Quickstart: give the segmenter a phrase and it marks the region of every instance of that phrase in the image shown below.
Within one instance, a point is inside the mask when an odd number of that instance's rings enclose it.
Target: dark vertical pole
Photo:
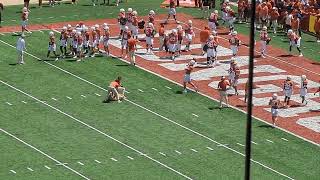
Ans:
[[[252,121],[252,92],[253,82],[254,56],[254,44],[255,28],[254,26],[256,14],[255,15],[256,0],[252,0],[251,3],[251,18],[250,29],[250,33],[249,62],[249,66],[248,93],[247,114],[247,122],[246,135],[245,162],[245,180],[250,180],[250,166],[251,160],[250,162],[251,156],[251,151]]]

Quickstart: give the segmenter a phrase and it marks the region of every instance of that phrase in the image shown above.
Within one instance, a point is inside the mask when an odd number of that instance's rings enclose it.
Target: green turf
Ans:
[[[26,56],[27,66],[18,66],[8,65],[16,62],[15,49],[0,43],[0,79],[7,82],[87,123],[187,175],[197,179],[238,179],[243,177],[243,157],[215,144],[140,108],[128,102],[105,104],[101,103],[104,97],[97,97],[95,93],[105,95],[104,91],[75,78],[29,56]],[[122,146],[104,136],[45,106],[1,84],[0,89],[1,128],[5,129],[58,159],[69,164],[73,168],[94,179],[178,179],[182,177]],[[106,89],[107,84],[118,75],[123,76],[125,87],[131,92],[127,98],[187,127],[199,132],[240,152],[244,153],[244,148],[235,143],[244,144],[245,126],[245,115],[237,111],[230,109],[216,110],[217,104],[211,100],[192,93],[185,95],[179,94],[180,87],[134,67],[128,66],[118,60],[110,58],[94,58],[78,64],[71,60],[59,62],[49,62],[86,79]],[[281,131],[268,128],[261,122],[253,121],[253,140],[259,144],[253,146],[253,159],[258,161],[296,179],[317,179],[320,175],[317,165],[320,160],[319,148]],[[57,179],[68,179],[79,178],[61,167],[56,167],[53,162],[13,139],[1,134],[1,144],[8,144],[1,156],[2,161],[0,179]],[[70,5],[63,5],[52,8],[32,9],[32,14],[44,17],[49,21],[33,19],[31,23],[39,23],[56,22],[73,20],[115,17],[119,8],[111,7],[95,7],[94,14],[91,6],[83,6],[90,1],[80,1],[79,8],[70,8]],[[29,52],[42,58],[46,53],[47,42],[42,40],[47,38],[47,33],[34,32],[27,40]],[[254,179],[285,179],[280,176],[255,164],[252,171]],[[159,1],[152,1],[139,10],[140,14],[146,14],[150,8],[159,7]],[[16,37],[9,35],[0,36],[0,39],[15,45]],[[7,7],[7,18],[15,16],[16,7]],[[181,9],[181,11],[199,16],[199,11],[195,9]],[[124,6],[139,7],[144,1],[138,0]],[[43,166],[47,164],[54,167],[51,177]],[[90,12],[89,16],[67,16],[75,14],[81,14],[82,9]],[[54,14],[63,14],[69,18],[60,17],[53,19],[48,18]],[[36,171],[32,173],[26,169],[27,164]],[[10,173],[10,169],[17,169],[17,174]],[[119,162],[112,162],[111,157],[118,158]],[[193,117],[192,113],[200,114],[199,118]],[[158,88],[158,92],[152,91],[150,87]],[[132,161],[125,157],[129,155],[135,159]],[[103,163],[97,164],[94,159],[98,159]],[[84,166],[78,165],[78,161],[84,162]],[[213,147],[213,151],[208,150],[206,146]],[[5,102],[11,102],[13,106],[8,106]],[[274,144],[268,143],[266,139],[272,140]],[[288,139],[288,142],[281,140],[282,137]],[[198,153],[192,152],[191,148],[196,149]],[[160,155],[159,152],[164,152],[167,156]],[[175,150],[182,152],[180,156]],[[144,94],[137,90],[142,89]],[[70,96],[72,101],[65,97]],[[50,99],[55,97],[58,101]],[[20,102],[25,100],[27,104]],[[169,86],[172,90],[164,87]],[[86,98],[80,97],[85,94]]]
[[[155,115],[145,111],[127,102],[107,104],[100,103],[103,98],[95,95],[95,93],[103,95],[104,91],[77,79],[26,55],[27,66],[9,66],[15,62],[15,50],[1,43],[0,50],[2,57],[0,71],[1,79],[65,111],[128,144],[147,153],[151,156],[191,176],[202,179],[229,178],[242,177],[243,171],[243,157],[233,153],[211,142],[181,128]],[[102,87],[106,87],[107,83],[118,75],[123,76],[125,85],[130,93],[127,98],[137,103],[224,144],[243,153],[245,149],[235,143],[244,144],[245,124],[245,115],[232,109],[216,110],[217,104],[211,100],[192,93],[185,95],[177,93],[181,88],[146,72],[142,71],[111,58],[95,58],[78,64],[73,61],[49,62],[93,82]],[[34,123],[44,122],[35,126],[23,126],[23,137],[48,151],[57,145],[53,154],[61,159],[70,160],[77,167],[93,177],[108,177],[92,167],[83,167],[69,159],[70,153],[80,160],[94,164],[93,160],[97,157],[110,161],[105,150],[104,146],[110,146],[110,141],[102,142],[104,137],[66,118],[42,105],[37,104],[31,99],[16,93],[1,85],[3,94],[8,94],[1,98],[3,109],[6,113],[4,128],[16,132],[22,131],[19,124],[27,119]],[[253,125],[254,129],[253,140],[259,144],[253,146],[253,158],[277,170],[295,178],[307,177],[314,180],[319,174],[316,163],[320,161],[319,148],[278,130],[266,128],[263,123],[255,121]],[[43,40],[47,33],[34,32],[27,40],[29,52],[42,58],[45,53],[45,49],[36,48],[47,46]],[[277,179],[281,177],[254,164],[253,169],[253,176],[262,179]],[[135,179],[148,177],[149,173],[158,177],[157,173],[166,170],[151,163],[152,168],[143,172],[139,171],[135,174],[127,174]],[[90,151],[84,153],[82,148],[73,143],[77,138],[82,140],[80,145],[90,147]],[[60,146],[58,142],[64,141],[68,144],[64,137],[70,137],[71,153],[68,147]],[[7,35],[0,38],[5,41],[14,44],[16,37]],[[170,172],[163,176],[167,179],[180,177]],[[125,153],[129,151],[122,147],[121,150],[112,150],[118,152],[123,152],[121,158],[125,158]],[[33,132],[43,128],[44,128],[38,138],[34,136]],[[127,172],[128,166],[121,166],[122,171]],[[21,100],[29,101],[28,105],[21,104]],[[199,118],[193,117],[191,113],[200,114]],[[150,87],[156,87],[159,91],[155,93]],[[192,152],[190,148],[197,149],[199,153]],[[21,115],[13,115],[20,111],[25,112]],[[59,136],[52,139],[50,138],[58,132]],[[15,105],[11,106],[5,105],[7,101]],[[287,138],[289,142],[282,141],[281,137]],[[208,151],[207,146],[212,147],[214,151]],[[181,151],[183,155],[178,155],[175,150]],[[270,144],[266,139],[272,140],[275,144]],[[163,157],[159,152],[165,153],[168,157]],[[68,100],[65,96],[71,96],[73,100]],[[173,90],[168,90],[165,86],[170,86]],[[141,89],[146,92],[142,93],[136,89]],[[59,100],[55,102],[52,97]],[[81,152],[73,149],[79,148]],[[138,163],[144,164],[146,160]],[[77,128],[84,129],[80,132]],[[88,154],[93,153],[93,158]],[[86,98],[81,97],[82,93]]]

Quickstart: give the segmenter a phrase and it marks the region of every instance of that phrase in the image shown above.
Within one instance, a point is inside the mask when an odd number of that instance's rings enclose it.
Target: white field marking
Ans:
[[[15,22],[17,21],[13,19],[10,21]]]
[[[12,106],[12,104],[8,102],[6,102],[7,105]]]
[[[268,139],[265,140],[269,142],[271,143],[275,143],[274,142]]]
[[[289,64],[292,68],[292,66],[309,72],[317,75],[320,75],[320,73],[318,73],[308,69],[301,66],[297,65],[294,64],[281,59],[281,58],[274,57],[270,55],[267,54],[266,56],[271,58],[282,62],[286,64]],[[219,38],[229,42],[229,40],[225,38],[221,37]],[[201,31],[201,29],[196,27],[193,28],[200,31]],[[261,53],[257,50],[255,50],[256,53]],[[179,21],[183,24],[186,25],[186,23]],[[245,46],[243,47],[245,47],[249,49],[249,47]],[[317,144],[316,144],[316,145],[320,146]],[[315,144],[314,142],[313,144]]]
[[[138,91],[143,92],[145,92],[143,90],[139,89],[138,90]]]
[[[129,160],[134,160],[134,158],[130,156],[127,156],[127,158],[131,159]]]
[[[69,164],[67,163],[60,163],[56,164],[56,166],[61,166]]]
[[[198,117],[199,117],[199,115],[192,113],[193,116]]]
[[[95,95],[100,97],[102,95],[95,93]]]
[[[151,88],[152,90],[157,91],[159,90],[155,88]]]
[[[256,145],[257,145],[259,144],[253,141],[250,142]]]
[[[240,143],[235,143],[238,145],[243,147],[246,146]]]
[[[68,96],[66,96],[66,98],[71,100],[72,98]]]
[[[109,158],[112,160],[117,162],[118,160],[114,158]]]
[[[44,167],[48,169],[48,170],[52,170],[51,169],[49,166],[45,165]]]
[[[198,151],[194,149],[191,148],[190,150],[197,153]]]
[[[55,98],[51,98],[52,100],[57,101],[57,99]]]
[[[81,95],[81,97],[86,98],[86,96],[85,95]]]
[[[83,166],[85,165],[82,163],[83,162],[78,161],[77,163]]]
[[[27,104],[27,102],[23,101],[21,101],[22,103]]]
[[[165,85],[166,88],[171,90],[173,88],[166,86]]]
[[[76,14],[74,15],[72,16],[80,16]]]
[[[97,160],[93,160],[96,162],[100,164],[101,164],[101,162]]]
[[[6,34],[0,33],[0,35],[4,36]]]
[[[32,168],[28,167],[27,169],[32,172],[34,171]]]
[[[65,18],[67,16],[61,16],[59,17]]]
[[[131,94],[130,93],[130,92],[126,90],[125,89],[125,93]]]
[[[166,156],[166,154],[162,152],[160,152],[158,153],[164,156]]]
[[[155,112],[150,110],[147,108],[127,99],[124,100],[128,102],[139,107],[144,110],[149,112],[182,128],[215,143],[233,152],[242,156],[246,155],[222,144],[214,140],[209,137],[202,134],[193,130],[174,121]],[[62,71],[72,76],[89,84],[107,92],[107,89],[104,88],[78,76],[57,66],[50,63],[46,61],[43,62]],[[147,155],[140,152],[139,154],[140,154],[153,161],[156,162],[161,165],[188,179],[192,179],[191,178],[172,168]],[[251,161],[273,172],[289,179],[294,179],[290,177],[276,170],[275,170],[268,166],[263,164],[258,161],[251,159]],[[182,85],[178,83],[163,76],[146,69],[140,66],[137,65],[135,66],[139,68],[157,76],[167,80],[177,85],[182,86]],[[300,138],[315,145],[320,146],[320,145],[314,142],[291,132],[282,128],[276,127],[279,129]],[[234,106],[228,106],[232,108],[242,112],[247,115],[246,111],[245,111]],[[217,102],[219,101],[203,93],[198,93]],[[38,60],[41,60],[41,58],[35,56],[27,52],[26,53],[26,54]],[[271,125],[272,124],[265,121],[264,121],[260,118],[253,116],[256,119],[264,123]],[[13,48],[15,48],[15,46],[1,40],[0,41],[1,42]],[[124,62],[128,64],[130,63],[125,60],[120,58],[117,58]],[[127,147],[127,145],[119,141],[119,143],[121,143],[125,146]],[[111,55],[115,58],[117,56]],[[4,82],[0,80],[0,82],[4,83]],[[132,147],[130,149],[135,150]]]
[[[179,151],[175,150],[176,153],[180,155],[183,154]]]
[[[284,138],[280,138],[285,141],[290,141]]]
[[[11,137],[22,143],[36,151],[50,159],[55,162],[60,164],[62,163],[58,160],[49,155],[33,146],[24,141],[10,133],[1,128],[0,127],[0,131],[1,131]],[[62,166],[76,174],[83,178],[87,180],[89,180],[91,179],[85,176],[79,172],[66,165],[63,164]],[[39,100],[38,100],[38,101],[42,102]],[[1,79],[0,81],[2,82]]]
[[[35,18],[39,20],[40,19],[42,18],[37,17],[39,18]]]
[[[18,35],[18,33],[14,32],[13,33],[14,35]]]
[[[172,171],[177,174],[187,179],[192,180],[192,178],[184,174],[177,170],[176,170],[169,166],[157,160],[138,150],[122,142],[117,139],[86,123],[78,119],[67,113],[66,113],[59,109],[47,103],[46,103],[31,95],[1,80],[0,79],[0,83],[4,84],[13,89],[37,101],[38,102],[43,104],[66,116],[83,125],[111,139],[125,147],[132,150],[150,160],[158,164],[167,169]],[[86,179],[89,179],[78,172],[63,164],[61,164],[61,162],[56,160],[56,162],[57,162],[70,170],[71,170],[79,175],[80,175]],[[95,85],[95,86],[99,87],[104,90],[107,91],[107,90],[99,86]],[[128,100],[126,101],[131,102],[133,101],[128,101]],[[1,128],[0,129],[3,131]]]
[[[274,127],[276,128],[287,133],[299,138],[305,141],[315,145],[319,147],[320,145],[312,141],[287,130],[278,126]],[[182,85],[168,78],[156,73],[149,70],[138,65],[136,65],[136,67],[150,73],[168,81],[182,87]],[[77,76],[67,71],[66,73],[71,75],[92,85],[98,88],[102,89],[106,91],[106,89],[101,88],[103,87],[97,86],[97,85],[90,82],[87,82],[87,80],[83,80],[83,78]],[[220,102],[218,100],[210,96],[200,92],[197,93],[212,100],[216,102]],[[245,114],[247,114],[247,112],[235,106],[229,105],[231,108],[239,111]],[[271,125],[273,124],[268,122],[267,122],[256,116],[251,116],[253,117],[257,120],[266,124]],[[111,54],[112,57],[117,58],[123,62],[129,64],[125,59],[119,58],[116,56],[114,56]],[[15,48],[15,47],[7,43],[0,40],[0,42],[6,43],[7,45],[13,47],[11,48]],[[45,63],[47,63],[53,66],[55,65],[53,65],[45,61]],[[40,58],[35,57],[36,59],[41,60]],[[188,88],[189,90],[193,91],[192,89]],[[33,56],[33,55],[28,54],[28,55]],[[62,69],[62,71],[66,71],[64,70]],[[155,21],[157,21],[156,19]],[[160,21],[159,19],[158,21]]]
[[[220,143],[216,146],[219,147],[226,147],[230,144],[220,144]]]
[[[12,170],[9,171],[11,172],[15,174],[16,174],[16,171]]]
[[[39,32],[44,33],[42,30],[38,30]]]
[[[210,147],[209,147],[205,147],[211,151],[214,149]]]

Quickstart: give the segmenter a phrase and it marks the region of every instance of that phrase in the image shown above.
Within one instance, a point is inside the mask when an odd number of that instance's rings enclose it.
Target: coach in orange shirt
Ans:
[[[130,63],[135,66],[135,54],[137,39],[136,39],[132,37],[130,37],[130,39],[128,41],[128,47]]]
[[[228,106],[228,97],[227,90],[230,85],[230,82],[223,76],[222,75],[221,80],[218,84],[218,89],[220,93],[220,108],[222,108],[223,107],[222,102],[224,101],[226,105],[227,108]]]

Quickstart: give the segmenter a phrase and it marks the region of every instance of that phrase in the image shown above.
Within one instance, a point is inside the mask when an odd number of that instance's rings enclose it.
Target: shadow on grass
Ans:
[[[224,107],[220,108],[219,106],[215,106],[213,107],[208,107],[209,110],[216,110],[227,109],[229,107]]]
[[[236,107],[241,108],[247,107],[247,105],[245,104],[241,105],[236,105]]]
[[[293,55],[286,54],[284,55],[280,55],[276,57],[293,57]]]
[[[260,125],[257,127],[262,128],[269,128],[273,129],[274,127],[270,125]]]
[[[114,66],[122,67],[126,67],[130,65],[128,64],[118,64]]]
[[[17,63],[11,63],[8,65],[13,66],[15,66],[19,64]]]
[[[174,93],[178,94],[183,94],[183,91],[179,90]]]

